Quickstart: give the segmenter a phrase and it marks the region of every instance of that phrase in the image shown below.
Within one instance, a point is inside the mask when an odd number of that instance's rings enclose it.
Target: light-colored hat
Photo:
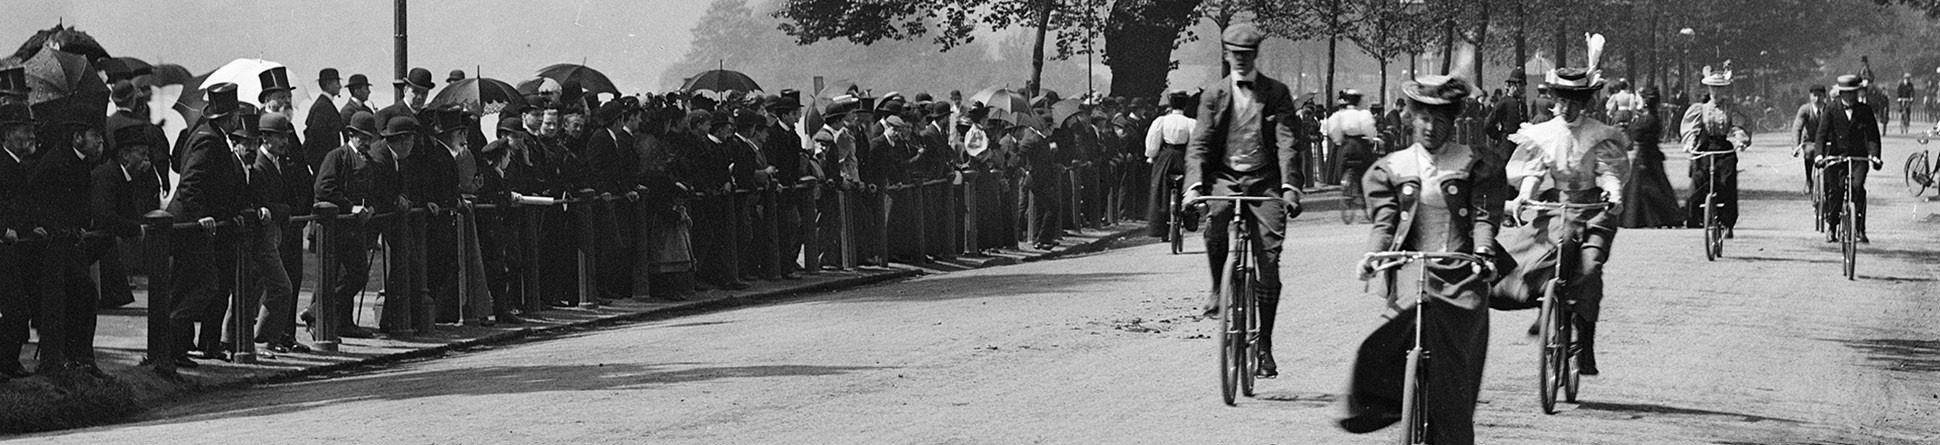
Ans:
[[[1228,27],[1221,37],[1224,48],[1229,51],[1257,51],[1266,36],[1258,27],[1250,23],[1240,23]]]
[[[1701,83],[1708,86],[1730,86],[1733,81],[1732,72],[1730,68],[1730,62],[1726,61],[1722,70],[1714,70],[1708,65],[1703,67],[1703,76]]]
[[[1428,105],[1444,105],[1460,102],[1470,94],[1470,89],[1466,82],[1460,78],[1442,75],[1420,77],[1403,84],[1401,90],[1404,96],[1413,101]]]
[[[1851,74],[1837,76],[1835,84],[1832,87],[1834,92],[1856,91],[1864,88],[1864,82],[1859,76]]]

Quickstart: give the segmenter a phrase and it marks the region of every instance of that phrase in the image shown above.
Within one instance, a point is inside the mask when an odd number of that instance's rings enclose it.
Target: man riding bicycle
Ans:
[[[1277,366],[1272,357],[1272,334],[1280,291],[1279,258],[1285,236],[1286,220],[1299,214],[1301,193],[1295,185],[1301,183],[1299,149],[1306,146],[1289,87],[1256,71],[1255,61],[1264,33],[1252,23],[1229,26],[1221,38],[1232,73],[1204,89],[1196,128],[1186,149],[1184,202],[1203,196],[1281,196],[1284,200],[1237,205],[1245,208],[1259,227],[1253,228],[1258,280],[1255,284],[1260,334],[1258,341],[1260,378],[1277,377]],[[1214,201],[1207,206],[1209,223],[1205,231],[1205,244],[1212,284],[1204,312],[1208,319],[1218,317],[1220,281],[1228,247],[1227,228],[1235,217],[1235,203]]]
[[[1817,148],[1818,160],[1823,169],[1821,173],[1825,186],[1825,203],[1842,202],[1849,186],[1856,210],[1854,231],[1859,242],[1869,243],[1866,233],[1866,193],[1864,182],[1867,176],[1867,169],[1848,172],[1849,163],[1825,163],[1831,157],[1868,157],[1875,171],[1884,165],[1880,157],[1881,141],[1881,126],[1875,118],[1874,109],[1867,103],[1859,102],[1858,95],[1863,86],[1860,77],[1853,75],[1841,75],[1834,87],[1838,98],[1829,103],[1819,124]],[[1837,242],[1835,226],[1840,222],[1841,205],[1824,205],[1821,212],[1827,224],[1826,243]]]

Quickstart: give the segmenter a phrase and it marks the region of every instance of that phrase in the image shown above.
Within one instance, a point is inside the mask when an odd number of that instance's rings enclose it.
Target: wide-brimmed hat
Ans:
[[[355,88],[361,86],[369,86],[370,84],[366,75],[362,74],[354,74],[349,77],[348,82],[343,86],[346,88]]]
[[[1715,70],[1710,66],[1704,66],[1702,70],[1703,76],[1700,81],[1701,84],[1709,86],[1730,86],[1733,82],[1733,76],[1728,61],[1723,69]]]
[[[1258,51],[1261,43],[1267,35],[1256,26],[1250,23],[1240,23],[1228,27],[1222,35],[1223,48],[1228,51]]]
[[[237,85],[229,82],[222,82],[208,88],[206,94],[206,104],[203,111],[206,117],[212,119],[225,117],[238,111],[240,103],[237,97]]]
[[[415,117],[404,115],[398,115],[390,118],[380,136],[387,137],[411,135],[418,133],[420,129],[419,123]]]
[[[1864,88],[1864,82],[1862,78],[1857,75],[1849,74],[1837,76],[1835,84],[1832,86],[1833,92],[1839,92],[1856,91]]]
[[[1404,83],[1401,89],[1402,94],[1411,101],[1427,105],[1444,105],[1460,103],[1469,96],[1471,92],[1468,84],[1462,79],[1457,77],[1441,75],[1420,77]]]
[[[416,89],[429,90],[435,87],[430,73],[427,69],[421,68],[412,68],[404,78],[396,79],[393,85],[404,85]]]
[[[1558,92],[1592,92],[1600,90],[1605,86],[1605,82],[1601,77],[1600,71],[1574,67],[1563,67],[1551,70],[1547,73],[1544,84],[1548,86],[1551,91]]]

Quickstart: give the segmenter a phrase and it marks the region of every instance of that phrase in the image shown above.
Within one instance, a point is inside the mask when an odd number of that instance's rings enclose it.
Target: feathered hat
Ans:
[[[1701,83],[1708,86],[1727,86],[1731,85],[1733,81],[1733,77],[1731,69],[1731,62],[1728,60],[1723,63],[1721,70],[1715,70],[1710,66],[1704,66],[1702,70],[1703,76]]]
[[[1599,66],[1599,61],[1602,54],[1605,40],[1601,34],[1587,34],[1586,39],[1588,45],[1587,60],[1587,67],[1583,68],[1571,67],[1560,67],[1553,69],[1546,74],[1545,83],[1551,91],[1562,94],[1575,93],[1585,93],[1597,91],[1604,87],[1604,83]]]

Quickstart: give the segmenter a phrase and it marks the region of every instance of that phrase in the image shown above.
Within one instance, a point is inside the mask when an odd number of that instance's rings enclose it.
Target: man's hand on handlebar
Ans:
[[[1283,191],[1282,197],[1287,207],[1285,211],[1287,219],[1292,219],[1297,217],[1303,213],[1302,199],[1302,193],[1296,188],[1288,188]]]

